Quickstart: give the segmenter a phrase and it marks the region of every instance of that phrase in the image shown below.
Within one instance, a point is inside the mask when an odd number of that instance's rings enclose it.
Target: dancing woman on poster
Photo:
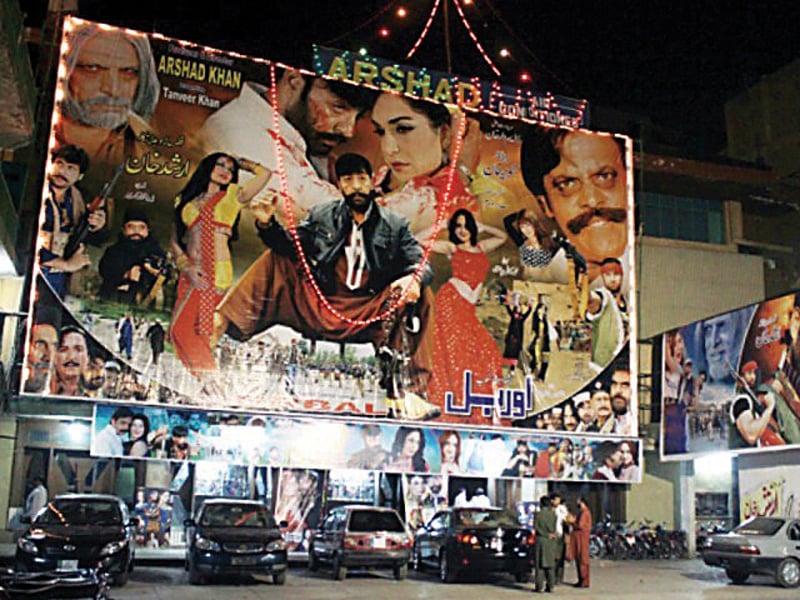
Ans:
[[[494,339],[478,318],[476,305],[481,296],[484,281],[489,271],[490,263],[487,254],[503,245],[507,238],[506,233],[497,228],[478,223],[472,213],[465,209],[458,209],[448,223],[449,241],[438,240],[433,243],[432,251],[450,256],[453,276],[437,291],[434,312],[437,316],[434,327],[433,371],[428,390],[429,401],[442,407],[443,421],[483,424],[491,424],[493,419],[485,419],[480,412],[467,416],[447,415],[445,411],[445,393],[451,391],[459,404],[463,402],[463,371],[468,368],[473,374],[472,389],[474,393],[493,395],[495,381],[502,376],[502,355]],[[477,241],[480,233],[489,235],[484,239]]]
[[[176,355],[191,373],[200,378],[204,373],[216,370],[209,339],[212,332],[214,310],[233,280],[233,267],[229,245],[236,237],[236,225],[242,208],[266,185],[272,174],[270,170],[247,159],[236,159],[224,153],[213,153],[203,159],[175,201],[175,225],[170,247],[180,274],[177,297],[170,325],[170,336]],[[238,186],[239,168],[253,173],[254,177],[243,187]]]

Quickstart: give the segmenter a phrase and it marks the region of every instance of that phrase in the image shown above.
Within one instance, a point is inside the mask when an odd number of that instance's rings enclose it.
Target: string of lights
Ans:
[[[462,21],[469,35],[482,57],[492,70],[496,76],[500,77],[501,73],[500,71],[488,55],[473,31],[458,0],[452,0]]]
[[[412,58],[426,36],[436,15],[441,2],[441,0],[436,0],[430,14],[421,34],[406,56],[406,60]]]

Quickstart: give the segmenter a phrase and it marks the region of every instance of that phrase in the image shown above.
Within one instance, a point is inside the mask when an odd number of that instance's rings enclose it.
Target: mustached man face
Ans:
[[[77,119],[86,125],[107,129],[114,129],[124,124],[131,110],[139,82],[140,62],[134,46],[121,34],[110,32],[100,32],[84,44],[79,53],[75,67],[70,77],[68,85],[70,107],[72,112],[76,112]]]
[[[87,367],[89,358],[88,350],[84,336],[77,332],[71,332],[64,335],[56,353],[55,365],[56,371],[60,378],[65,381],[73,381],[78,380]]]
[[[57,190],[65,190],[82,179],[83,175],[80,171],[80,165],[68,162],[64,159],[59,157],[54,160],[51,166],[48,179],[51,186]]]
[[[544,176],[546,199],[545,212],[556,221],[560,229],[583,257],[589,262],[598,263],[609,257],[618,258],[623,254],[627,243],[627,210],[626,171],[619,146],[611,136],[576,131],[568,134],[560,141],[559,150],[561,159],[558,165]]]

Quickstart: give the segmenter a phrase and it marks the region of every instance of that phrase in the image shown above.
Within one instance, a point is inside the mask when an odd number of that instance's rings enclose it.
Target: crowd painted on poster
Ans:
[[[234,413],[191,411],[114,403],[95,405],[91,450],[93,456],[189,461],[218,461],[230,464],[292,468],[345,469],[407,473],[437,473],[445,475],[469,475],[512,478],[532,478],[573,481],[640,481],[641,450],[637,440],[593,436],[523,435],[498,431],[475,431],[370,423],[322,422],[318,420]]]

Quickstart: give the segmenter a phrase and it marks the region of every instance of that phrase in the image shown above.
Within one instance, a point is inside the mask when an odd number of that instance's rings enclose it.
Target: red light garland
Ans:
[[[407,301],[411,281],[385,311],[370,319],[352,319],[344,315],[332,306],[316,282],[296,231],[296,222],[289,193],[288,178],[285,167],[280,139],[280,122],[275,65],[271,62],[270,67],[271,88],[270,97],[273,113],[273,126],[277,134],[274,139],[277,167],[281,189],[280,194],[284,201],[288,227],[296,253],[300,260],[304,273],[316,296],[326,310],[342,321],[357,327],[365,327],[390,317]],[[421,281],[421,274],[428,262],[436,236],[441,229],[445,215],[451,202],[452,185],[457,169],[451,168],[448,174],[444,196],[441,203],[437,203],[436,219],[432,233],[424,248],[422,260],[415,270],[412,280]],[[457,165],[463,145],[463,139],[466,129],[467,115],[463,112],[460,117],[452,164]]]
[[[436,0],[426,23],[420,36],[406,56],[406,60],[407,59],[411,58],[415,53],[419,47],[426,36],[428,32],[441,2],[441,0]]]
[[[483,48],[468,22],[466,16],[461,7],[458,0],[452,0],[455,6],[459,15],[473,42],[483,58],[495,74],[496,76],[500,77],[501,73]]]

